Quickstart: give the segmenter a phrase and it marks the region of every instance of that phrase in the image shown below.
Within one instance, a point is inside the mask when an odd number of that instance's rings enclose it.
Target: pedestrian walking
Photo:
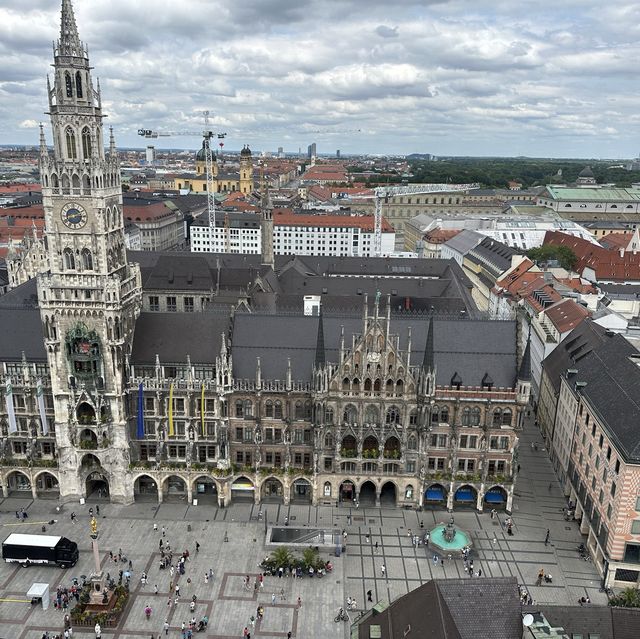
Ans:
[[[378,541],[376,541],[375,544],[375,550],[377,554],[378,551]]]
[[[158,528],[157,523],[154,523],[153,526],[153,530],[154,532],[158,530]]]
[[[550,538],[550,529],[547,529],[545,538],[544,545],[547,546],[549,542]]]
[[[156,584],[154,584],[154,595],[158,595],[159,589],[158,590],[158,585]]]
[[[196,549],[196,553],[198,553],[200,548],[200,544],[196,541],[195,547]]]
[[[169,627],[168,619],[165,619],[163,626],[166,637],[168,635]]]
[[[302,605],[302,601],[300,596],[298,596],[297,601],[297,605],[298,609],[300,609]]]
[[[162,536],[165,537],[166,531],[165,532],[165,528],[166,527],[162,526]]]
[[[275,605],[276,601],[276,597],[275,593],[272,593],[271,599],[272,603],[272,605]]]
[[[179,584],[176,584],[175,589],[175,593],[178,598],[180,595],[180,588]]]
[[[367,600],[368,602],[372,602],[372,591],[370,590],[368,590],[366,594],[367,594]]]
[[[208,575],[210,580],[213,580],[213,571],[210,567]]]
[[[285,595],[284,589],[281,589],[280,593],[280,597],[281,601],[285,601],[286,598]]]
[[[96,505],[96,515],[99,516],[100,516],[100,509],[99,505]]]
[[[386,572],[386,568],[384,564],[382,564],[381,567],[381,573],[382,577],[384,577]]]
[[[497,543],[497,537],[494,532],[493,540],[492,541],[493,545],[496,545]]]
[[[96,639],[101,639],[101,627],[99,623],[96,623],[94,629]]]
[[[207,573],[205,573],[204,578],[204,583],[207,584],[209,583],[209,577]]]
[[[288,631],[287,635],[287,639],[291,639],[292,635],[292,632],[290,631]]]
[[[75,512],[71,512],[70,517],[71,520],[74,525],[76,522],[76,516]],[[16,515],[18,518],[18,513],[16,510]]]

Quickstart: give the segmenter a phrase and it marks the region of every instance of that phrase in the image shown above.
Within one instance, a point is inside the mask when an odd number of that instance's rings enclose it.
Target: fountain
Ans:
[[[469,533],[454,525],[454,519],[452,516],[448,524],[440,524],[430,530],[428,544],[429,548],[444,555],[450,555],[458,557],[463,554],[463,549],[472,547],[472,543]]]

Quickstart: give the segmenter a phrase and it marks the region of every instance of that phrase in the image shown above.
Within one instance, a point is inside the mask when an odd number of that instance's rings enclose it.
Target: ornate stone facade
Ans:
[[[315,316],[242,313],[240,306],[230,313],[151,313],[137,323],[142,297],[140,268],[126,260],[119,165],[113,134],[104,153],[100,91],[93,88],[86,48],[79,39],[70,0],[62,0],[62,33],[54,51],[55,78],[48,97],[55,151],[49,155],[42,133],[40,155],[49,270],[37,277],[38,311],[0,310],[21,331],[17,336],[32,350],[17,357],[12,344],[3,344],[1,379],[4,395],[0,408],[0,482],[3,494],[51,495],[62,499],[99,498],[120,502],[175,499],[224,506],[234,501],[379,504],[441,508],[511,507],[517,471],[517,430],[530,395],[529,357],[517,375],[513,325],[444,315],[412,313],[409,293],[391,290],[383,303],[378,292],[372,304],[364,294],[361,316]],[[410,267],[378,260],[343,273],[328,277],[322,271],[322,294],[349,290],[356,276],[365,284],[382,274],[392,286],[412,287],[427,309],[437,303],[438,278],[412,275]],[[314,275],[296,260],[276,275],[272,255],[266,255],[261,269],[238,272],[237,279],[263,296],[273,296],[283,282]],[[245,179],[249,180],[249,153],[244,153]],[[262,223],[271,224],[268,207]]]

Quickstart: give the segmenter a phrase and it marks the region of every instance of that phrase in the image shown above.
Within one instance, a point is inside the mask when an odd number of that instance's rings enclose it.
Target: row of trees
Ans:
[[[587,160],[564,160],[513,158],[453,158],[439,161],[415,161],[410,163],[412,176],[409,181],[413,183],[443,182],[460,183],[470,183],[477,182],[488,188],[507,188],[510,181],[520,182],[524,188],[554,184],[570,183],[575,182],[580,171],[589,163],[598,183],[613,183],[621,187],[629,187],[632,183],[640,181],[640,171],[628,171],[620,167],[612,167],[612,163]],[[385,182],[389,179],[385,175],[381,182]],[[390,181],[401,181],[399,177]]]

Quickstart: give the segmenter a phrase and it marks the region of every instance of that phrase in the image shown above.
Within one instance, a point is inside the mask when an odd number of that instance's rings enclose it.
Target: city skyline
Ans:
[[[90,53],[101,81],[107,125],[113,125],[119,146],[144,147],[145,141],[136,135],[138,128],[198,131],[202,126],[202,109],[212,110],[214,128],[228,132],[227,146],[235,150],[248,142],[254,150],[274,150],[280,145],[290,154],[316,141],[319,153],[402,153],[425,152],[441,155],[484,155],[564,157],[637,157],[640,123],[635,107],[639,97],[630,61],[638,56],[638,7],[628,1],[604,8],[594,2],[565,1],[560,8],[545,0],[532,3],[527,12],[507,2],[399,2],[390,16],[385,2],[368,2],[366,17],[356,2],[301,2],[293,7],[283,0],[237,5],[225,0],[176,6],[169,2],[139,2],[77,0],[74,5],[81,38],[91,44]],[[43,44],[59,38],[59,2],[55,0],[7,0],[0,10],[0,140],[4,144],[37,144],[37,123],[48,121],[42,110],[51,48]],[[165,147],[197,148],[201,142],[195,138],[163,138]]]

